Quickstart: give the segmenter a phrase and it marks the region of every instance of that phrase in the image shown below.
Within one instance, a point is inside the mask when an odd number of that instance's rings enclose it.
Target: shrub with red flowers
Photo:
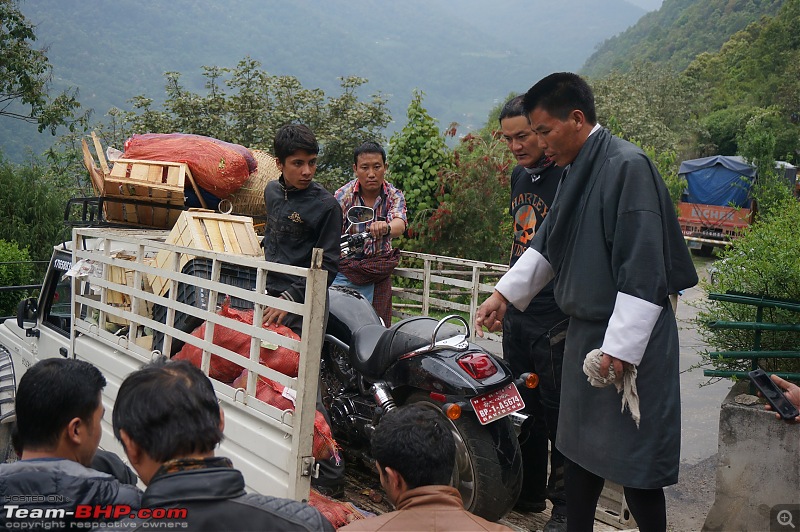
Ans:
[[[508,213],[510,189],[510,173],[514,163],[504,142],[496,135],[486,139],[472,135],[466,135],[455,149],[452,167],[443,169],[437,176],[436,185],[438,205],[427,219],[414,221],[411,228],[414,239],[414,249],[422,252],[499,263],[507,263],[513,234],[511,217]]]

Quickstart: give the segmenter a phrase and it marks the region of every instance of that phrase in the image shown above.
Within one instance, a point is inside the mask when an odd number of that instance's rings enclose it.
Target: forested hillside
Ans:
[[[203,66],[233,67],[247,55],[260,62],[269,74],[296,76],[305,88],[319,88],[333,95],[338,91],[339,77],[354,75],[369,79],[360,95],[383,92],[394,120],[401,120],[415,88],[425,92],[425,104],[443,128],[455,120],[463,131],[481,126],[490,108],[511,91],[522,91],[553,70],[577,70],[597,43],[635,23],[646,11],[624,0],[513,0],[452,2],[445,0],[405,0],[398,2],[371,0],[282,1],[278,0],[230,0],[223,2],[179,0],[120,0],[105,2],[21,0],[20,10],[36,26],[37,46],[46,46],[54,72],[54,88],[72,86],[80,89],[79,102],[95,110],[95,119],[102,119],[111,106],[130,109],[127,99],[143,94],[159,103],[165,99],[165,71],[180,72],[188,90],[203,91]],[[0,121],[0,147],[15,161],[29,148],[38,155],[50,138],[21,123]],[[578,22],[584,30],[565,39],[563,27]],[[404,125],[389,124],[389,134]]]
[[[734,34],[766,15],[775,15],[786,0],[664,0],[660,9],[645,15],[632,27],[620,34],[605,40],[586,61],[580,72],[591,77],[600,77],[616,69],[625,71],[638,62],[655,62],[679,71],[685,69],[698,54],[705,52],[716,52]]]
[[[800,143],[800,30],[800,0],[787,0],[778,13],[737,33],[715,54],[700,54],[685,72],[685,76],[705,88],[707,111],[701,118],[719,152],[727,154],[742,153],[748,142],[770,147],[775,159],[798,163]]]

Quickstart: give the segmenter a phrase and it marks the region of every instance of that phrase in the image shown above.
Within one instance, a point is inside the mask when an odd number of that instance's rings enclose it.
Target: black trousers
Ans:
[[[590,472],[568,459],[565,459],[565,474],[567,498],[567,525],[569,531],[592,531],[597,503],[605,483],[604,479]],[[624,487],[625,499],[641,532],[666,532],[666,507],[663,489],[643,489]]]
[[[510,305],[503,320],[503,353],[515,377],[525,372],[535,372],[539,377],[539,386],[533,389],[521,388],[520,392],[526,405],[525,412],[529,417],[523,426],[520,436],[520,444],[523,460],[523,485],[520,501],[539,502],[549,498],[553,505],[553,513],[566,515],[566,497],[563,472],[564,457],[555,447],[561,391],[561,371],[568,319],[560,311],[543,315],[525,314]],[[550,474],[548,479],[548,442],[550,449]]]

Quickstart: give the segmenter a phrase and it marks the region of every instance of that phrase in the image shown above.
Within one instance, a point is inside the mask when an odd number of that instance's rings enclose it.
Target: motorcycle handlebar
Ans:
[[[371,234],[367,231],[350,235],[342,235],[341,239],[340,250],[342,256],[345,257],[357,248],[361,246],[370,235]]]

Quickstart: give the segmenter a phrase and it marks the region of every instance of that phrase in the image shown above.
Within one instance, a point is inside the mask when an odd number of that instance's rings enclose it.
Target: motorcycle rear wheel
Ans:
[[[427,393],[417,392],[409,397],[405,404],[415,403],[437,412],[450,429],[456,444],[456,461],[453,474],[452,483],[460,492],[466,510],[491,521],[496,521],[506,515],[516,503],[522,487],[522,462],[518,439],[514,432],[512,423],[508,417],[497,420],[487,425],[481,425],[473,413],[465,411],[458,420],[451,420],[444,415],[440,404],[432,401]]]

